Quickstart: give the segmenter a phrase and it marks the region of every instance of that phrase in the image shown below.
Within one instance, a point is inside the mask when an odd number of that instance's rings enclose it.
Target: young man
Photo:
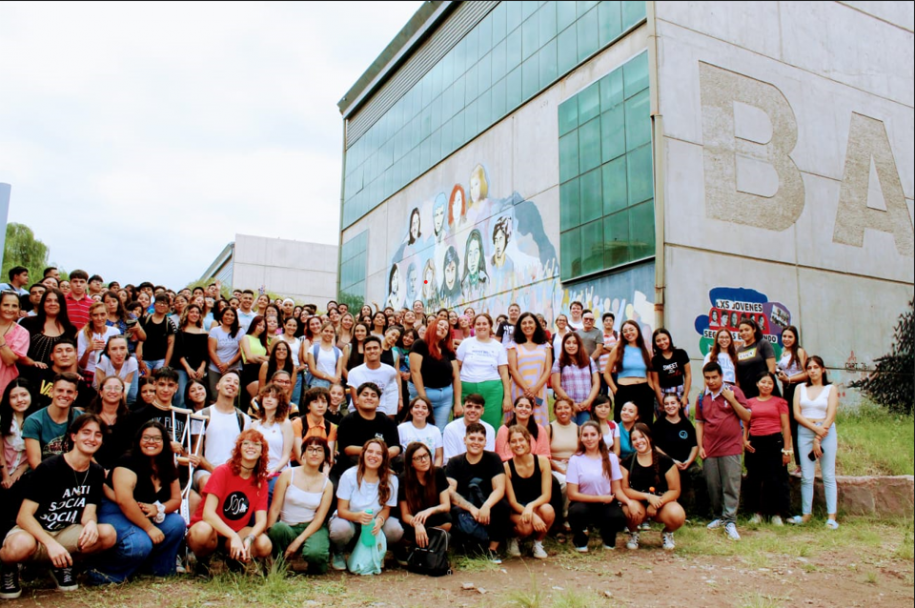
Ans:
[[[601,376],[601,394],[609,395],[609,388],[604,377],[606,367],[610,353],[619,340],[619,333],[614,329],[615,323],[615,317],[613,313],[609,312],[605,312],[602,316],[603,334],[603,342],[600,354],[598,358],[599,368]],[[616,379],[615,374],[612,378]]]
[[[217,383],[217,399],[214,404],[201,410],[200,414],[208,418],[204,437],[203,456],[190,456],[190,460],[196,469],[194,483],[200,489],[204,488],[209,477],[216,468],[229,460],[237,438],[241,432],[249,428],[252,420],[234,406],[240,387],[240,378],[237,371],[228,371]],[[192,422],[191,435],[198,437],[196,441],[200,441],[200,430]]]
[[[363,341],[364,363],[350,370],[347,380],[352,397],[352,404],[356,403],[356,388],[365,383],[370,382],[376,384],[381,390],[381,401],[378,407],[380,412],[392,418],[396,416],[403,406],[400,377],[397,371],[391,366],[381,362],[382,350],[381,338],[371,335]],[[354,406],[350,405],[350,411],[354,411]]]
[[[462,455],[466,450],[465,439],[468,427],[475,423],[480,423],[484,428],[486,437],[485,450],[495,452],[495,441],[496,433],[492,426],[481,420],[485,403],[483,396],[476,393],[470,393],[464,397],[463,410],[463,417],[455,419],[446,426],[443,432],[443,457],[446,464],[451,458]]]
[[[52,400],[49,406],[36,412],[27,418],[23,424],[22,435],[24,440],[27,460],[34,471],[41,462],[64,453],[68,428],[73,421],[83,412],[72,405],[78,394],[79,378],[75,373],[66,372],[54,376],[51,394]]]
[[[711,530],[723,527],[731,540],[741,540],[736,525],[742,470],[741,459],[744,449],[741,422],[748,423],[751,416],[744,393],[736,386],[731,388],[723,382],[722,370],[717,362],[710,362],[703,367],[706,389],[696,413],[697,431],[697,441],[705,475],[711,507],[714,515],[721,513],[721,517],[711,522],[707,528]]]
[[[59,591],[72,591],[78,588],[73,566],[74,560],[111,548],[116,542],[116,531],[111,525],[97,523],[97,511],[102,499],[105,473],[101,466],[91,460],[102,444],[103,437],[101,420],[95,414],[83,414],[74,420],[67,431],[73,447],[66,453],[53,457],[37,466],[28,480],[23,503],[20,508],[16,526],[7,534],[0,552],[0,599],[14,599],[20,597],[19,564],[26,562],[52,563],[51,574]]]
[[[582,321],[583,325],[582,329],[575,330],[582,340],[586,352],[593,360],[598,361],[603,351],[603,331],[595,327],[595,314],[590,310],[584,310],[582,314]]]
[[[86,409],[97,393],[90,383],[78,375],[78,349],[75,341],[69,338],[61,338],[54,346],[50,356],[52,364],[50,368],[45,369],[33,368],[32,372],[29,377],[34,381],[38,391],[36,398],[39,407],[47,407],[51,404],[53,397],[52,393],[55,378],[61,374],[68,373],[78,378],[77,396],[71,406]]]
[[[584,308],[582,303],[579,301],[573,301],[570,306],[570,317],[568,320],[568,325],[574,330],[579,330],[584,328],[582,316]]]
[[[334,465],[332,476],[336,480],[349,468],[356,465],[364,445],[369,439],[380,438],[387,444],[390,457],[395,458],[401,451],[397,424],[386,415],[379,415],[381,392],[381,388],[373,382],[365,382],[354,389],[354,401],[356,409],[341,420],[337,432],[337,444],[339,456]]]
[[[499,325],[496,331],[496,337],[498,337],[506,348],[513,342],[515,327],[521,314],[521,307],[516,303],[511,303],[508,308],[508,316],[507,320]]]
[[[27,307],[23,307],[23,312],[20,316],[35,316],[42,297],[48,287],[41,283],[36,283],[29,287],[28,296],[28,303]]]
[[[221,286],[219,281],[207,285],[206,291],[206,295],[215,299],[219,299],[220,291]]]
[[[510,509],[504,497],[506,480],[501,458],[495,453],[484,449],[487,442],[487,430],[479,421],[468,425],[464,439],[465,453],[449,460],[446,466],[446,475],[449,483],[452,508],[452,520],[457,523],[464,512],[469,513],[475,522],[484,528],[488,537],[488,546],[491,560],[496,563],[502,563],[495,555],[501,541],[505,539],[510,528]],[[459,522],[455,526],[455,532],[460,533],[461,526]],[[483,540],[474,538],[469,540]]]
[[[171,439],[172,450],[177,453],[183,453],[182,440],[185,426],[188,420],[186,412],[172,406],[172,400],[178,389],[178,373],[170,367],[163,367],[156,370],[153,375],[155,390],[155,396],[152,403],[141,408],[131,414],[128,419],[127,429],[132,438],[146,422],[155,421],[163,425],[168,432]]]
[[[255,300],[254,291],[247,289],[242,292],[239,308],[237,312],[241,335],[245,334],[251,322],[257,314],[252,308]]]
[[[95,274],[88,278],[88,294],[90,298],[101,297],[104,289],[104,279],[99,275]]]
[[[83,270],[75,270],[69,274],[70,292],[66,294],[65,298],[69,320],[77,329],[81,329],[89,322],[89,309],[95,301],[87,295],[88,281],[88,273]]]
[[[0,291],[14,291],[20,296],[25,296],[29,294],[25,287],[29,282],[29,276],[27,267],[17,266],[10,269],[8,273],[9,283],[0,284]]]
[[[154,313],[141,322],[146,335],[146,340],[137,344],[136,352],[139,370],[145,375],[150,375],[159,368],[169,366],[172,358],[177,330],[172,320],[168,318],[169,308],[169,299],[165,293],[154,296]]]
[[[48,267],[43,270],[43,279],[50,277],[56,279],[60,283],[60,274],[59,270],[55,267]]]
[[[291,298],[287,298],[283,300],[282,305],[283,315],[284,319],[290,319],[294,314],[295,302]]]

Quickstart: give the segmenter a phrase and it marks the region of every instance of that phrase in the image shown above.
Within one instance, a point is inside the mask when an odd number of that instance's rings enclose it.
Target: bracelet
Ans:
[[[783,455],[792,456],[794,455],[794,451],[793,449],[789,450],[782,449],[781,452]]]

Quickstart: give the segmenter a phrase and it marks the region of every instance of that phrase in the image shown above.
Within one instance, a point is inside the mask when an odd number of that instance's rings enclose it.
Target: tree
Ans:
[[[28,268],[30,276],[33,282],[41,279],[44,268],[48,266],[48,247],[41,241],[36,239],[32,229],[23,224],[9,223],[6,228],[6,236],[0,281],[6,281],[8,277],[8,270],[16,266],[21,266]]]
[[[894,341],[890,353],[875,360],[875,370],[864,379],[853,382],[848,386],[854,388],[860,388],[877,402],[895,412],[911,414],[915,403],[915,355],[912,350],[915,345],[915,299],[909,302],[909,307],[900,317],[895,330]]]

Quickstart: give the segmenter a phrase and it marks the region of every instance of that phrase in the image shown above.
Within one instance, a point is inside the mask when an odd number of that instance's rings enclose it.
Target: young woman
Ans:
[[[410,326],[407,326],[398,344],[401,353],[398,370],[401,376],[402,388],[402,394],[409,395],[410,399],[415,398],[418,394],[412,379],[410,368],[410,360],[409,356],[412,349],[418,339],[418,332]]]
[[[527,429],[531,445],[531,450],[534,455],[548,457],[550,456],[550,439],[545,429],[534,420],[532,401],[522,394],[514,400],[512,412],[508,416],[506,423],[498,428],[496,439],[496,452],[504,462],[510,460],[514,454],[510,440],[510,431],[513,426],[520,426]]]
[[[282,332],[279,319],[276,315],[271,315],[266,317],[265,318],[266,328],[265,332],[268,352],[271,350],[275,341]],[[268,308],[268,312],[272,311]]]
[[[198,412],[208,405],[208,401],[207,388],[204,380],[189,380],[184,392],[183,399],[184,407],[194,412]]]
[[[768,515],[774,525],[779,526],[783,525],[783,517],[787,517],[790,503],[790,493],[786,468],[793,455],[788,408],[788,404],[784,399],[772,395],[776,380],[769,374],[764,374],[757,380],[758,396],[748,400],[748,408],[751,412],[751,417],[744,433],[745,461],[747,476],[743,486],[745,508],[754,513],[749,523],[761,524]]]
[[[807,357],[806,351],[800,346],[799,331],[795,326],[790,326],[782,330],[783,353],[777,364],[777,375],[782,384],[782,393],[785,400],[789,405],[789,420],[793,445],[797,445],[798,439],[798,424],[795,418],[793,409],[794,395],[797,385],[807,380],[805,369]],[[793,475],[801,476],[800,459],[800,452],[795,450],[794,459],[796,467]]]
[[[544,332],[533,313],[527,312],[521,315],[516,324],[513,338],[514,347],[508,349],[509,372],[512,378],[512,396],[515,400],[520,396],[526,396],[534,405],[534,418],[537,424],[543,426],[549,423],[549,415],[547,399],[547,386],[553,365],[551,352]]]
[[[616,407],[614,418],[618,423],[621,418],[621,408],[624,403],[630,402],[635,403],[638,408],[640,419],[647,424],[654,419],[654,402],[656,397],[651,378],[652,367],[650,353],[646,347],[639,323],[633,320],[627,320],[621,325],[621,340],[612,348],[607,368],[616,372],[616,379],[605,369],[604,378],[614,397]]]
[[[514,528],[514,536],[510,538],[507,551],[509,556],[516,557],[521,555],[519,541],[529,536],[533,536],[533,557],[545,560],[548,556],[542,544],[556,517],[556,513],[550,504],[552,493],[552,478],[549,457],[532,453],[532,437],[527,427],[515,424],[508,428],[509,443],[512,456],[504,464],[506,476],[506,498],[512,510],[510,518]]]
[[[344,351],[345,367],[344,376],[347,376],[349,371],[356,367],[364,362],[364,356],[363,345],[365,338],[370,334],[369,326],[363,323],[357,323],[353,329],[353,339],[345,346]]]
[[[555,419],[550,424],[548,428],[550,440],[550,455],[552,472],[559,482],[564,495],[566,487],[566,474],[569,460],[578,448],[579,426],[574,422],[572,404],[568,399],[557,398],[554,403],[553,410]]]
[[[423,548],[429,545],[428,530],[436,527],[449,532],[452,526],[450,492],[444,469],[437,464],[428,445],[418,442],[408,444],[404,458],[404,472],[400,480],[399,499],[400,511],[403,522],[405,545],[414,545]]]
[[[4,391],[9,383],[19,376],[18,362],[28,354],[30,343],[29,332],[17,323],[20,313],[20,306],[19,297],[15,292],[5,291],[0,296],[0,394]]]
[[[662,541],[663,548],[669,551],[675,549],[674,532],[684,525],[686,518],[685,512],[677,501],[680,495],[680,479],[679,470],[671,458],[657,450],[653,444],[651,432],[648,426],[639,422],[632,430],[631,437],[636,452],[632,457],[622,461],[623,471],[622,489],[631,502],[623,510],[628,520],[629,538],[626,546],[630,550],[637,550],[639,546],[639,526],[651,520],[663,524]]]
[[[341,316],[339,326],[337,333],[337,345],[342,351],[353,340],[353,331],[356,324],[355,318],[351,313],[347,312]]]
[[[338,507],[329,524],[330,538],[333,548],[332,567],[336,570],[346,570],[344,553],[359,532],[357,526],[372,525],[372,535],[377,537],[381,533],[385,534],[388,546],[396,545],[405,533],[398,519],[390,516],[390,510],[397,505],[398,479],[390,470],[388,447],[382,439],[370,439],[363,446],[357,466],[347,469],[340,478],[337,488]]]
[[[379,311],[374,314],[372,318],[372,328],[371,333],[383,339],[388,322],[387,317],[383,311]]]
[[[156,392],[154,379],[149,376],[142,376],[138,382],[138,400],[133,410],[141,409],[147,405],[151,405],[155,399],[155,394]]]
[[[106,481],[105,494],[98,516],[99,522],[113,526],[117,532],[117,543],[111,551],[103,553],[89,577],[93,582],[120,583],[141,570],[160,578],[176,575],[176,558],[186,530],[185,521],[178,512],[181,502],[180,485],[168,433],[159,422],[149,421],[140,427],[130,452],[118,460]]]
[[[270,301],[269,297],[265,294],[259,294],[254,304],[253,309],[257,316],[266,316],[267,307],[270,305]]]
[[[671,335],[667,329],[659,328],[654,331],[652,339],[655,354],[652,359],[651,381],[654,387],[658,405],[663,403],[665,394],[677,394],[687,417],[689,413],[689,396],[692,380],[689,356],[685,350],[674,347]],[[663,415],[658,411],[658,419]]]
[[[289,347],[291,359],[293,363],[293,376],[294,380],[293,399],[297,403],[301,402],[302,388],[304,381],[304,372],[306,368],[305,362],[301,362],[302,355],[303,341],[298,335],[299,321],[294,315],[284,320],[283,327],[283,333],[279,336],[279,340],[285,342]],[[274,351],[278,343],[274,342]]]
[[[320,342],[313,344],[306,353],[306,360],[312,379],[309,387],[315,387],[328,388],[332,385],[342,381],[344,363],[342,353],[335,345],[335,337],[334,327],[329,321],[322,325],[320,332]]]
[[[838,402],[837,392],[829,382],[824,362],[819,356],[810,356],[805,368],[808,378],[805,384],[800,385],[794,396],[795,417],[799,425],[797,447],[802,453],[802,515],[793,517],[790,522],[794,524],[808,523],[812,517],[812,509],[816,461],[819,460],[824,484],[828,518],[825,526],[831,529],[837,529],[837,489],[835,473],[836,454],[838,445],[835,424]]]
[[[267,521],[268,495],[267,479],[269,456],[269,446],[260,432],[246,428],[237,438],[229,461],[216,467],[207,481],[202,493],[202,500],[191,519],[187,537],[187,545],[198,557],[198,573],[209,574],[209,556],[222,544],[230,559],[245,562],[255,558],[265,558],[271,554],[272,543],[265,533]],[[253,514],[254,524],[250,524]]]
[[[417,397],[411,400],[403,423],[398,426],[398,432],[402,449],[406,450],[412,443],[420,443],[426,446],[434,457],[434,464],[438,467],[443,466],[443,442],[441,430],[435,426],[434,415],[430,403],[421,397]],[[405,468],[409,462],[405,460]]]
[[[122,335],[128,336],[129,340],[129,344],[132,354],[138,341],[142,341],[146,339],[146,335],[141,324],[137,321],[137,317],[128,313],[125,307],[126,304],[119,295],[124,291],[118,293],[112,290],[105,292],[102,298],[102,302],[106,305],[106,309],[108,314],[107,324],[112,327],[116,327]]]
[[[381,362],[391,366],[397,371],[400,366],[400,362],[403,357],[401,350],[398,346],[402,336],[403,328],[398,325],[391,325],[386,329],[384,337],[382,341],[382,349]]]
[[[455,346],[459,346],[460,342],[474,335],[471,317],[464,315],[458,316],[458,327],[452,332],[452,336]]]
[[[29,382],[21,377],[10,381],[4,390],[0,404],[0,472],[2,476],[0,495],[0,534],[5,535],[14,525],[22,499],[23,484],[17,483],[25,472],[29,469],[22,429],[26,417],[38,409],[32,407],[32,395]]]
[[[173,312],[168,316],[177,328],[181,322],[184,312],[189,303],[187,298],[181,294],[177,294],[174,298]]]
[[[292,350],[288,343],[283,340],[277,340],[270,351],[267,362],[262,363],[259,371],[258,382],[260,387],[265,386],[274,373],[279,370],[284,370],[289,374],[290,378],[294,378],[295,370],[294,360]]]
[[[99,302],[91,305],[89,309],[89,321],[78,334],[77,343],[78,366],[83,376],[90,380],[94,378],[95,369],[102,351],[106,348],[109,337],[120,335],[118,328],[107,326],[107,309],[105,304]]]
[[[289,561],[298,554],[308,565],[310,571],[322,575],[328,570],[330,541],[324,521],[330,510],[333,499],[333,485],[321,471],[329,462],[331,450],[326,441],[318,437],[307,437],[302,443],[298,460],[300,466],[287,469],[277,479],[274,490],[274,498],[268,514],[268,535],[272,543],[274,556]]]
[[[87,408],[87,412],[98,415],[105,424],[103,431],[103,443],[94,456],[94,460],[107,470],[112,469],[119,459],[129,448],[130,434],[128,422],[129,411],[126,402],[126,386],[124,381],[116,375],[105,377],[104,382],[99,385],[97,395]]]
[[[327,410],[324,414],[324,418],[337,425],[338,425],[347,412],[347,391],[343,384],[338,383],[331,386],[329,390],[329,401]]]
[[[495,428],[499,427],[505,414],[512,409],[507,353],[501,342],[492,336],[493,321],[489,314],[481,313],[474,318],[475,336],[464,340],[457,350],[457,357],[460,373],[460,378],[463,395],[474,393],[483,395],[485,402],[482,420]]]
[[[680,472],[681,499],[687,497],[691,488],[696,487],[702,488],[704,482],[701,478],[702,472],[696,463],[699,450],[695,428],[690,420],[682,415],[681,403],[675,394],[667,394],[662,405],[666,415],[656,421],[652,429],[653,445],[671,458]],[[701,513],[705,504],[704,495],[702,491],[695,493],[694,500],[696,510]]]
[[[641,421],[638,407],[632,402],[624,403],[620,411],[619,436],[619,444],[620,448],[619,455],[620,460],[630,458],[635,451],[631,443],[631,438],[630,433],[636,423]]]
[[[272,498],[273,492],[277,477],[288,465],[292,454],[294,439],[292,424],[288,419],[289,409],[289,403],[286,392],[276,384],[265,384],[258,394],[259,408],[255,415],[251,428],[260,432],[265,439],[268,447],[268,468],[267,472],[268,490],[268,503]]]
[[[589,417],[600,425],[603,440],[608,449],[619,457],[620,455],[620,427],[612,418],[612,406],[609,399],[604,395],[598,395],[595,399]]]
[[[456,417],[460,415],[461,408],[460,401],[462,389],[460,370],[450,336],[450,329],[446,320],[435,319],[434,330],[430,329],[421,340],[415,342],[409,356],[412,382],[418,397],[423,399],[432,409],[430,418],[442,433],[448,423],[453,409]]]
[[[763,336],[762,332],[753,320],[746,318],[739,322],[739,335],[744,344],[737,348],[737,359],[736,376],[738,385],[744,393],[747,400],[758,395],[756,381],[764,373],[776,374],[777,363],[773,347]],[[780,397],[776,386],[775,394]]]
[[[573,545],[578,552],[584,553],[588,551],[587,529],[592,526],[599,529],[605,550],[615,548],[616,535],[626,527],[626,518],[620,507],[631,507],[631,501],[622,490],[620,466],[615,454],[609,453],[602,439],[599,425],[591,420],[581,426],[578,450],[570,459],[566,476],[569,505],[568,521],[573,533]]]
[[[189,304],[184,310],[179,322],[173,359],[179,362],[176,368],[179,378],[179,386],[174,403],[179,407],[185,407],[183,399],[188,380],[205,381],[208,358],[208,334],[203,327],[203,316],[200,307],[195,304]]]
[[[582,424],[589,419],[591,407],[600,390],[600,383],[598,370],[594,361],[588,356],[581,339],[577,333],[569,332],[562,340],[560,354],[555,360],[552,367],[552,379],[551,384],[556,397],[572,402],[576,423]]]
[[[208,346],[209,356],[208,373],[209,395],[217,395],[217,384],[220,378],[228,371],[236,370],[241,356],[239,341],[239,324],[237,315],[234,309],[226,308],[219,315],[219,325],[210,330],[208,336]]]
[[[252,397],[258,393],[258,379],[261,366],[269,360],[267,352],[267,326],[265,317],[258,315],[252,319],[245,336],[240,341],[242,364],[242,386],[246,388],[248,394]]]
[[[293,434],[294,438],[293,447],[296,460],[301,460],[302,440],[312,437],[323,439],[329,447],[328,468],[333,465],[337,435],[337,424],[326,418],[329,400],[329,392],[325,388],[315,387],[306,390],[303,396],[302,409],[303,415],[296,418],[292,423]]]
[[[713,361],[717,362],[722,368],[723,381],[731,386],[736,385],[737,354],[730,329],[722,328],[716,332],[715,341],[711,349],[704,359],[703,365]]]
[[[562,352],[562,343],[564,338],[571,330],[568,325],[568,317],[564,314],[559,314],[556,318],[555,322],[556,330],[553,334],[552,340],[553,350],[554,353],[558,353]]]

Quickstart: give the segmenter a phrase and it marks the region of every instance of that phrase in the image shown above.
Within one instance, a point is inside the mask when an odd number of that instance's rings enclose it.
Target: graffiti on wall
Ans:
[[[385,305],[398,309],[411,306],[415,300],[421,300],[427,309],[473,307],[477,311],[505,312],[511,302],[516,302],[525,310],[541,312],[550,323],[561,312],[567,312],[570,302],[578,300],[596,312],[613,311],[619,323],[629,318],[641,319],[647,328],[653,323],[653,304],[647,294],[653,294],[654,266],[649,263],[618,274],[565,286],[560,283],[558,248],[547,235],[542,216],[536,204],[514,191],[499,197],[484,165],[478,164],[469,171],[467,184],[451,184],[430,198],[410,206],[387,272]]]
[[[752,320],[760,327],[766,340],[773,345],[777,359],[782,355],[781,335],[783,330],[792,324],[792,315],[783,303],[769,301],[766,295],[751,289],[727,287],[716,287],[709,292],[711,306],[707,313],[697,317],[695,321],[695,329],[700,335],[700,350],[704,356],[710,351],[719,330],[725,329],[729,330],[735,343],[741,343],[738,333],[738,325],[745,320]]]

